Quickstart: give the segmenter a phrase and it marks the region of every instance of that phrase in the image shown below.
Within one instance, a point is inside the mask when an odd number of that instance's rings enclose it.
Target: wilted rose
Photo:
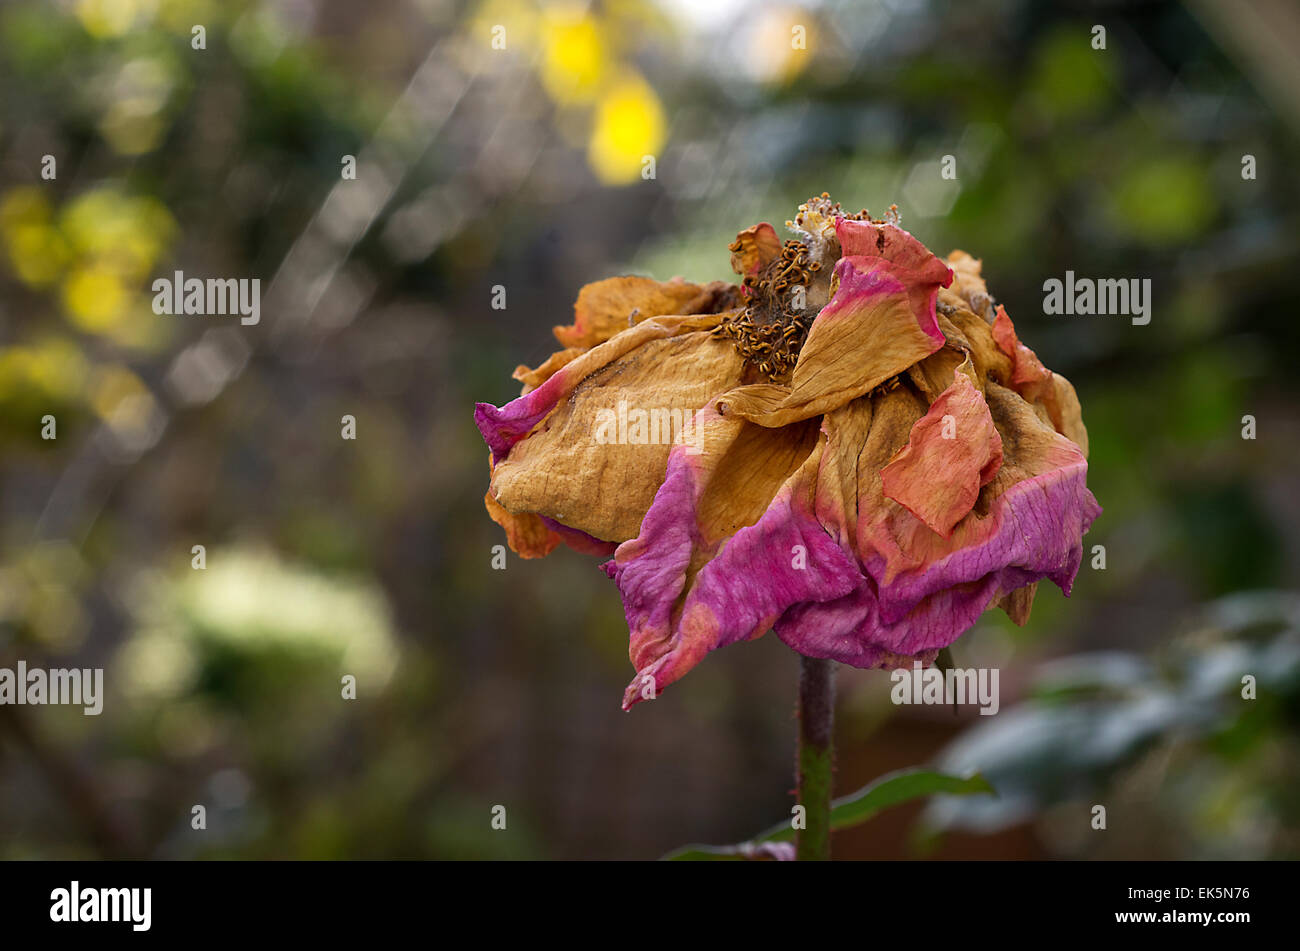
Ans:
[[[741,232],[730,250],[742,286],[619,277],[586,286],[578,296],[573,325],[554,329],[564,348],[536,369],[518,368],[524,395],[501,408],[479,403],[475,418],[492,454],[487,508],[523,557],[545,556],[562,541],[582,552],[614,555],[603,567],[622,593],[636,674],[624,695],[625,709],[678,679],[711,650],[773,630],[797,652],[865,668],[928,663],[995,604],[1020,625],[1027,621],[1037,582],[1046,576],[1068,594],[1082,558],[1081,538],[1101,510],[1086,485],[1087,438],[1074,388],[1020,343],[1005,309],[993,306],[975,259],[957,250],[941,261],[890,216],[847,215],[824,195],[805,204],[790,226],[798,238],[783,242],[766,222]],[[636,431],[614,443],[593,433],[620,402],[636,415]],[[677,410],[692,422],[689,439],[650,438],[649,424]]]

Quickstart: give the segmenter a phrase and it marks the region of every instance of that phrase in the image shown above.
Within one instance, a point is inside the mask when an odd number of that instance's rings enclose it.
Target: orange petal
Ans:
[[[733,271],[742,276],[753,276],[782,253],[782,243],[772,225],[765,221],[740,232],[733,246],[730,261]]]
[[[1050,386],[1041,398],[1056,431],[1078,445],[1086,459],[1089,446],[1087,430],[1082,420],[1081,407],[1073,386],[1065,377],[1058,373],[1053,373]]]
[[[506,531],[508,546],[525,559],[544,557],[560,544],[561,538],[543,522],[540,516],[533,513],[516,514],[508,511],[488,491],[484,499],[486,508],[491,518]]]
[[[908,445],[881,472],[884,496],[902,504],[941,537],[948,538],[957,522],[973,508],[981,488],[992,480],[1002,462],[1002,443],[983,397],[971,381],[972,365],[968,362],[954,374],[953,383],[935,400],[926,414],[912,426]]]
[[[939,315],[940,328],[951,344],[967,352],[973,360],[977,379],[982,382],[989,379],[1008,381],[1012,374],[1012,359],[1000,349],[994,340],[990,324],[970,310],[963,299],[959,306]]]
[[[999,348],[1012,359],[1012,374],[1008,384],[1029,402],[1037,402],[1050,385],[1051,373],[1041,362],[1033,351],[1019,341],[1011,321],[1004,308],[998,305],[992,328],[993,336]]]
[[[880,467],[908,438],[908,429],[922,416],[920,399],[901,388],[874,399],[875,411],[870,433],[862,448],[858,471],[859,507],[857,549],[859,557],[885,591],[901,580],[906,587],[936,565],[948,574],[958,567],[964,550],[974,558],[973,567],[978,568],[990,545],[1030,543],[1032,535],[1058,543],[1082,535],[1075,521],[1090,522],[1099,509],[1081,481],[1087,467],[1077,445],[1052,430],[1016,392],[990,381],[984,399],[1003,444],[1002,465],[981,491],[973,508],[960,520],[947,538],[936,533],[884,493]],[[1034,530],[1021,539],[999,513],[1004,495],[1035,510]],[[1062,562],[1050,577],[1063,587],[1077,566]],[[1052,493],[1065,495],[1049,505]],[[1054,547],[1050,561],[1063,553]]]
[[[947,340],[944,347],[910,367],[907,372],[910,381],[925,398],[928,404],[933,404],[952,384],[955,372],[965,364],[975,386],[982,392],[982,383],[974,369],[965,339],[952,324],[942,320],[939,325]]]

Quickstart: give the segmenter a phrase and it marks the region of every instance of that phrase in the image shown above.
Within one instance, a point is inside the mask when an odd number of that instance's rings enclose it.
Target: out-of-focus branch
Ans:
[[[1208,34],[1219,41],[1225,50],[1253,80],[1261,92],[1296,131],[1300,131],[1300,59],[1294,52],[1300,45],[1300,7],[1292,0],[1188,0],[1188,7],[1205,27]]]
[[[144,857],[134,838],[108,805],[90,780],[74,764],[57,753],[44,742],[20,710],[13,705],[3,704],[0,708],[0,728],[14,739],[16,745],[34,761],[51,786],[81,821],[92,844],[105,859],[138,859]]]

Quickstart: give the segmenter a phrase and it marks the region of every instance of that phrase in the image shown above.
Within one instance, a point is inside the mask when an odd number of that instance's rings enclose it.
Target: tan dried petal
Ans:
[[[973,257],[966,252],[958,249],[953,251],[948,255],[947,262],[954,274],[954,282],[949,291],[962,299],[970,310],[978,316],[991,321],[993,316],[992,301],[982,274],[982,260]]]
[[[529,369],[525,364],[520,364],[512,374],[513,378],[522,382],[521,395],[527,394],[538,387],[553,375],[558,370],[586,352],[586,348],[576,347],[571,347],[554,353],[545,361],[535,369]]]
[[[1018,626],[1024,626],[1030,618],[1032,606],[1038,585],[1036,581],[1026,586],[1015,590],[1001,598],[997,604],[1010,618]]]
[[[654,316],[717,313],[734,307],[739,301],[738,288],[722,281],[703,285],[688,282],[678,277],[666,283],[638,276],[622,276],[594,282],[583,287],[574,306],[575,322],[569,326],[556,326],[552,332],[564,347],[591,348],[640,322]]]
[[[1005,383],[1010,380],[1013,370],[1012,360],[996,345],[990,324],[967,308],[962,306],[939,316],[938,322],[941,330],[950,342],[956,343],[969,353],[974,364],[977,378],[981,381],[992,380]]]
[[[1061,374],[1053,372],[1050,387],[1043,397],[1042,401],[1056,431],[1060,433],[1080,447],[1086,459],[1089,449],[1088,434],[1082,419],[1080,402],[1072,384]]]
[[[511,511],[537,513],[606,541],[623,541],[637,536],[641,521],[664,477],[672,441],[714,395],[737,385],[744,371],[743,360],[728,342],[703,331],[662,339],[651,339],[593,370],[533,433],[516,445],[493,471],[492,490],[500,504]]]

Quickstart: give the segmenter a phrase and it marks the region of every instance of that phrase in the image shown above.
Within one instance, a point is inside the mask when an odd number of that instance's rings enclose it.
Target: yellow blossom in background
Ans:
[[[602,95],[597,106],[588,151],[589,163],[603,184],[623,184],[639,179],[647,156],[656,156],[665,139],[666,125],[663,108],[656,93],[639,75],[628,74]]]
[[[122,36],[134,29],[147,24],[152,20],[158,5],[157,0],[76,0],[75,11],[77,18],[89,34],[97,39],[107,39]]]
[[[609,68],[606,40],[599,23],[579,6],[566,6],[554,11],[547,11],[543,20],[543,60],[541,74],[543,83],[549,95],[558,103],[565,105],[590,102],[595,99]]]
[[[0,405],[19,394],[35,395],[40,399],[52,402],[64,402],[77,398],[86,374],[86,362],[78,348],[67,340],[55,339],[40,344],[27,346],[22,345],[0,348]]]
[[[13,189],[0,204],[0,234],[11,268],[22,282],[34,288],[42,288],[54,283],[61,274],[68,255],[65,241],[53,223],[53,214],[49,201],[39,188],[29,186]]]
[[[61,218],[62,229],[75,250],[83,255],[99,258],[117,269],[125,279],[136,282],[145,278],[175,235],[176,225],[165,205],[152,197],[126,195],[114,188],[105,186],[85,193],[70,201]]]
[[[95,333],[107,333],[125,311],[128,301],[128,295],[117,271],[101,263],[93,262],[85,266],[80,266],[71,270],[62,286],[62,298],[63,306],[75,325],[84,330]]]
[[[63,275],[60,299],[69,320],[81,330],[106,336],[127,346],[147,347],[163,339],[165,328],[160,326],[144,303],[145,283],[176,234],[176,224],[164,205],[152,197],[126,195],[109,186],[88,191],[70,201],[59,217],[59,230],[70,251],[71,261]]]

